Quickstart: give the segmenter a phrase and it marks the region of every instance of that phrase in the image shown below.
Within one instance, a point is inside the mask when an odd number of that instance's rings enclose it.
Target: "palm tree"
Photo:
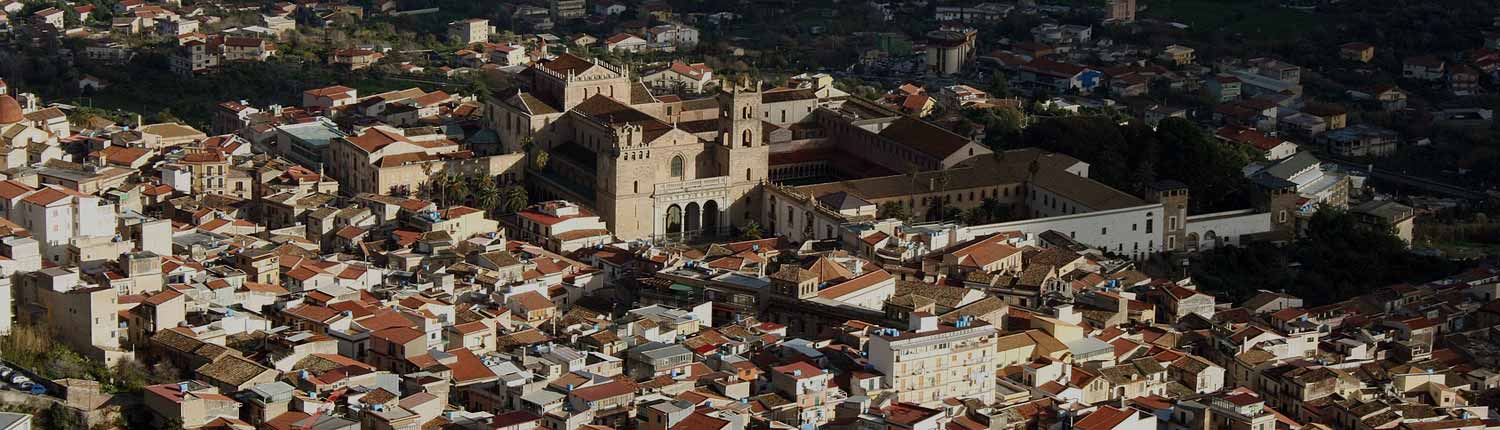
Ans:
[[[760,225],[754,221],[750,221],[742,232],[741,235],[742,239],[747,240],[754,240],[761,239],[763,235]]]
[[[431,179],[421,185],[422,189],[420,195],[429,200],[442,203],[448,187],[448,179],[447,175],[442,175],[434,176],[428,175]]]
[[[477,185],[475,193],[475,204],[487,213],[492,213],[499,206],[501,199],[501,191],[494,181],[490,180],[481,176],[481,180],[477,181]]]
[[[508,187],[504,189],[500,198],[504,209],[511,213],[518,212],[525,209],[530,203],[529,197],[524,187],[516,185]]]
[[[549,161],[549,154],[541,149],[535,149],[531,155],[533,166],[535,170],[541,171],[546,167]]]
[[[935,183],[938,194],[933,199],[934,212],[928,213],[928,218],[933,221],[944,220],[948,218],[945,212],[945,206],[946,188],[950,182],[949,170],[942,170],[932,179]]]
[[[456,204],[463,202],[468,196],[470,191],[467,182],[461,178],[453,175],[448,175],[446,181],[445,196],[446,204],[450,206]]]
[[[549,160],[549,154],[536,145],[532,137],[527,137],[522,140],[521,145],[523,151],[531,161],[531,167],[535,170],[539,171],[545,168]]]

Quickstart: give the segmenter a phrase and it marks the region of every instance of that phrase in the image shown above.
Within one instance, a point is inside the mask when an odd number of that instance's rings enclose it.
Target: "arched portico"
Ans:
[[[730,224],[724,209],[728,207],[727,177],[714,177],[656,186],[653,198],[654,212],[658,221],[652,232],[656,238],[671,241],[690,241],[706,237],[719,237],[727,233],[726,227]],[[671,219],[680,220],[675,229],[671,228]]]

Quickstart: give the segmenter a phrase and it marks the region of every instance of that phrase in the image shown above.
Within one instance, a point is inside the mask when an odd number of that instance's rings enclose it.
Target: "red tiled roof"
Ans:
[[[345,140],[366,152],[375,152],[385,147],[398,142],[412,143],[404,136],[379,128],[369,128],[365,133],[355,136],[349,136],[344,138]]]
[[[268,283],[250,282],[243,282],[242,288],[247,291],[254,292],[272,293],[278,295],[290,293],[289,291],[282,287],[277,285]]]
[[[1058,77],[1073,77],[1086,70],[1086,67],[1073,64],[1053,61],[1039,58],[1022,66],[1023,69],[1032,71],[1038,73]]]
[[[570,395],[586,401],[599,401],[633,393],[638,388],[633,382],[625,381],[615,381],[611,382],[578,389],[571,392]]]
[[[451,372],[450,377],[458,384],[473,383],[495,378],[496,374],[492,371],[471,351],[465,348],[458,348],[448,352],[456,357],[455,361],[447,365]]]
[[[304,266],[299,266],[288,272],[287,271],[287,276],[298,281],[305,281],[323,273],[318,271],[310,269]]]
[[[483,212],[481,210],[474,208],[463,206],[455,206],[444,210],[440,213],[443,219],[451,219],[471,214]]]
[[[54,188],[44,188],[22,199],[21,201],[45,207],[68,197],[68,194]]]
[[[1282,144],[1284,140],[1272,137],[1258,131],[1241,127],[1230,126],[1221,128],[1215,132],[1216,136],[1228,141],[1252,146],[1261,151],[1268,151]]]
[[[923,407],[915,404],[907,403],[897,403],[886,408],[885,411],[886,422],[897,424],[908,428],[922,421],[930,418],[941,413],[941,410]]]
[[[108,162],[113,164],[124,165],[130,165],[148,155],[150,151],[148,149],[140,147],[129,147],[111,146],[98,151],[97,154]]]
[[[385,339],[394,343],[405,344],[424,336],[424,333],[410,327],[392,327],[373,332],[370,336]]]
[[[204,151],[185,155],[180,160],[181,162],[188,163],[213,163],[227,161],[223,153],[218,151]]]
[[[34,188],[24,183],[12,180],[0,181],[0,197],[8,200],[16,198],[28,192],[36,190]]]
[[[833,299],[857,292],[892,279],[894,277],[884,270],[878,270],[861,275],[850,280],[830,287],[822,290],[817,293],[820,298]]]
[[[298,307],[287,309],[284,313],[311,321],[322,322],[326,321],[339,314],[337,311],[326,307],[313,305],[303,305]]]
[[[1101,407],[1094,412],[1086,416],[1074,424],[1074,428],[1080,430],[1110,430],[1135,414],[1134,410],[1123,410],[1107,405]]]
[[[181,295],[183,294],[173,290],[164,290],[145,299],[143,303],[155,306],[156,305],[160,305],[175,298],[183,296]]]
[[[725,420],[709,416],[699,412],[695,412],[671,427],[669,430],[720,430],[727,426],[729,422]]]
[[[323,97],[344,96],[348,93],[354,91],[353,87],[339,86],[332,86],[323,88],[307,90],[303,94]]]
[[[639,39],[638,37],[627,33],[618,33],[606,39],[605,42],[607,44],[617,44],[633,38]]]
[[[779,373],[798,379],[806,379],[816,377],[824,374],[823,370],[805,361],[797,362],[781,366],[772,367],[773,371]]]
[[[511,299],[515,300],[524,308],[530,311],[556,307],[553,302],[535,291],[529,291],[527,292],[511,296]]]

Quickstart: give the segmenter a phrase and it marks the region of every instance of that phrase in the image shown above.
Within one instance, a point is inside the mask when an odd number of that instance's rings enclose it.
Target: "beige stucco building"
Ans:
[[[90,286],[81,284],[78,271],[61,268],[48,268],[23,275],[17,289],[17,304],[21,321],[47,327],[54,333],[71,335],[57,337],[71,349],[112,365],[121,358],[129,357],[130,353],[121,349],[120,339],[126,335],[119,327],[117,290],[107,286]]]

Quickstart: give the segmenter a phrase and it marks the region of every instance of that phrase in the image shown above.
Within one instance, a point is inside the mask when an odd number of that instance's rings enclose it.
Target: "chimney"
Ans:
[[[1072,324],[1077,324],[1081,322],[1081,318],[1075,313],[1072,304],[1060,304],[1054,308],[1054,317],[1060,321],[1066,322]]]
[[[1117,313],[1123,317],[1128,316],[1128,304],[1130,299],[1125,296],[1123,292],[1115,291],[1116,297],[1116,301],[1117,305],[1116,309]]]
[[[936,330],[938,322],[937,317],[928,312],[914,311],[909,314],[909,330],[918,333],[924,333]]]
[[[1000,408],[993,408],[988,414],[988,423],[987,430],[1001,430],[1006,429],[1009,425],[1008,418]]]

